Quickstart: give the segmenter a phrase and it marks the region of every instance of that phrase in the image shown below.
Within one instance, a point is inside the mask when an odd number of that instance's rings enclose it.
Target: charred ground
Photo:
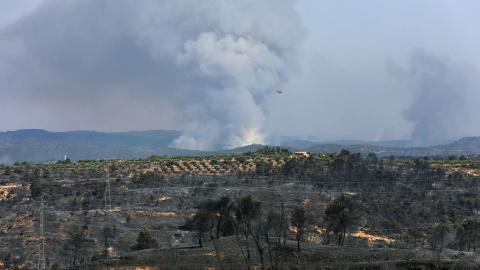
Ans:
[[[266,148],[238,155],[186,156],[152,156],[142,159],[116,160],[82,160],[76,163],[64,161],[49,165],[24,163],[0,168],[0,259],[5,268],[35,267],[40,253],[40,209],[43,202],[46,265],[65,268],[79,265],[99,268],[113,266],[170,266],[180,264],[197,269],[206,266],[238,267],[248,265],[240,254],[246,242],[239,242],[238,233],[210,241],[207,236],[204,248],[198,246],[198,232],[183,230],[186,222],[197,214],[202,203],[228,197],[234,205],[248,194],[262,206],[256,224],[265,221],[271,209],[279,211],[283,203],[286,215],[291,215],[295,207],[303,206],[313,217],[301,238],[302,251],[296,251],[296,228],[288,227],[284,245],[267,248],[264,237],[260,242],[264,249],[264,265],[271,267],[267,255],[271,249],[280,255],[282,266],[311,267],[324,265],[332,268],[344,266],[366,265],[405,269],[405,264],[457,265],[472,268],[476,267],[476,249],[480,228],[477,218],[480,209],[479,182],[480,161],[455,157],[436,159],[428,157],[401,159],[394,158],[380,159],[373,153],[365,157],[345,151],[338,154],[311,154],[307,157],[293,157],[285,148]],[[353,198],[357,206],[358,221],[349,225],[343,245],[338,245],[338,233],[331,229],[325,214],[326,206],[343,194]],[[131,251],[139,233],[145,225],[158,240],[160,245],[155,250]],[[250,265],[261,265],[261,257],[252,241]],[[77,246],[73,236],[80,231],[84,237]],[[110,197],[106,196],[106,176],[110,179]]]

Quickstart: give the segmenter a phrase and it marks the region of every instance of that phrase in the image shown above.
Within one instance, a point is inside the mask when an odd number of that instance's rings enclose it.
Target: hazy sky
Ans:
[[[269,135],[313,135],[323,140],[334,139],[390,140],[399,139],[455,139],[465,136],[480,136],[480,1],[392,1],[248,0],[105,1],[91,0],[19,0],[0,2],[0,131],[35,128],[53,131],[80,130],[115,131],[162,129],[184,130],[185,134],[174,143],[179,147],[200,149],[229,148],[252,143],[261,143]],[[277,89],[285,90],[284,94],[276,94]]]

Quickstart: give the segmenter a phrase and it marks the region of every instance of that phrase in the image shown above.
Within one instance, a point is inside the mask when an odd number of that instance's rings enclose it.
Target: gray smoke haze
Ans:
[[[0,154],[0,164],[3,164],[8,166],[9,165],[15,164],[14,163],[15,161],[10,155],[6,154]]]
[[[192,149],[207,149],[230,148],[263,141],[266,117],[263,106],[264,97],[274,92],[278,86],[288,80],[288,74],[297,68],[298,51],[307,33],[294,7],[296,2],[291,0],[247,1],[221,0],[187,1],[139,1],[49,0],[41,3],[34,11],[0,30],[0,80],[4,98],[0,102],[2,113],[22,109],[31,123],[22,123],[29,128],[37,127],[53,130],[60,126],[65,130],[91,129],[112,131],[152,129],[152,122],[156,122],[158,129],[184,129],[186,133],[175,141],[174,146]],[[6,120],[5,126],[15,126],[12,120]],[[25,100],[24,104],[18,104],[17,99]]]
[[[420,145],[427,140],[454,139],[467,135],[478,136],[478,116],[480,112],[478,104],[480,97],[480,83],[479,78],[480,74],[476,68],[467,64],[456,63],[446,56],[439,56],[422,49],[418,49],[411,52],[405,66],[392,66],[393,73],[408,82],[406,86],[412,93],[412,102],[404,112],[404,118],[413,124],[411,139],[415,140]]]
[[[195,149],[218,149],[265,142],[270,135],[312,135],[322,140],[352,139],[373,140],[395,140],[416,139],[420,144],[425,140],[455,139],[480,135],[480,66],[480,37],[477,30],[480,26],[480,2],[397,1],[393,2],[364,1],[350,2],[348,9],[342,1],[290,0],[177,0],[167,1],[27,0],[0,2],[0,131],[34,128],[56,131],[79,130],[117,131],[170,129],[186,131],[175,141],[174,146]],[[278,89],[285,90],[285,94],[275,94]]]

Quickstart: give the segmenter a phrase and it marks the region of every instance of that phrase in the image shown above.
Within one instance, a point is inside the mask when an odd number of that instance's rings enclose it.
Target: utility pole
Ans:
[[[111,200],[110,187],[109,168],[109,158],[107,155],[106,160],[106,179],[105,196],[105,201],[104,210],[111,210]]]
[[[46,269],[45,254],[45,246],[44,227],[44,210],[43,195],[42,195],[40,203],[40,215],[39,219],[40,227],[40,240],[38,256],[38,270],[44,270]]]
[[[110,167],[109,158],[107,155],[106,160],[106,177],[105,196],[105,203],[104,207],[105,215],[105,219],[103,231],[104,241],[104,247],[105,259],[109,259],[108,244],[108,238],[110,237],[111,231],[111,227],[109,223],[109,217],[111,210],[111,194],[109,171]]]

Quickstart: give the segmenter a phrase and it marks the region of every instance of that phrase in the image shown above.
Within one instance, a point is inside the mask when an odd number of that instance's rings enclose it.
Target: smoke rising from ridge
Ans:
[[[162,26],[151,29],[142,25],[141,29],[148,29],[138,37],[142,45],[146,46],[154,58],[159,59],[166,58],[174,62],[177,67],[185,71],[196,80],[204,84],[191,92],[202,92],[195,101],[185,104],[186,132],[173,143],[176,147],[201,150],[231,148],[262,141],[262,128],[265,118],[262,106],[263,96],[285,81],[290,66],[294,66],[296,55],[304,35],[304,30],[299,17],[294,10],[295,1],[242,1],[197,1],[193,13],[183,12],[190,9],[191,1],[168,2],[166,10],[182,11],[178,14],[153,14],[153,18],[166,18],[161,21]],[[142,33],[138,28],[136,33]]]
[[[285,70],[285,62],[265,45],[250,37],[245,38],[241,37],[237,39],[232,34],[219,38],[215,33],[209,32],[200,34],[198,40],[188,41],[185,45],[185,53],[178,56],[176,60],[178,65],[192,69],[200,76],[216,82],[218,89],[209,89],[201,103],[203,105],[189,108],[188,118],[194,120],[186,126],[189,132],[174,142],[176,147],[207,150],[218,144],[221,148],[232,148],[256,142],[262,142],[261,129],[265,117],[261,107],[262,95],[268,91],[272,92],[283,80],[280,72]],[[200,127],[203,121],[209,124],[207,129]]]
[[[7,61],[0,65],[3,76],[17,79],[13,81],[3,78],[0,86],[8,91],[11,99],[29,97],[32,103],[28,107],[32,123],[48,129],[52,122],[62,121],[76,129],[120,129],[127,122],[132,122],[136,129],[151,128],[151,121],[158,121],[160,128],[185,129],[185,134],[175,141],[174,146],[192,149],[210,149],[231,148],[262,141],[264,135],[262,129],[266,116],[263,107],[263,98],[287,80],[289,72],[297,67],[298,50],[306,35],[306,31],[295,9],[296,1],[289,0],[249,1],[219,0],[189,1],[111,1],[76,0],[72,1],[46,0],[30,13],[13,24],[0,30],[0,47],[9,49],[0,54],[0,58]],[[8,111],[8,102],[0,103]],[[81,117],[73,111],[85,111]],[[46,114],[48,119],[38,117]],[[36,101],[43,106],[35,106]]]
[[[413,124],[411,139],[415,140],[419,145],[429,140],[454,139],[467,134],[478,136],[478,124],[476,119],[480,111],[478,107],[480,81],[478,79],[480,74],[476,68],[470,65],[456,63],[446,56],[440,56],[432,54],[422,49],[417,49],[410,53],[406,67],[397,66],[392,69],[396,75],[408,81],[413,98],[412,102],[404,112],[404,118]]]

